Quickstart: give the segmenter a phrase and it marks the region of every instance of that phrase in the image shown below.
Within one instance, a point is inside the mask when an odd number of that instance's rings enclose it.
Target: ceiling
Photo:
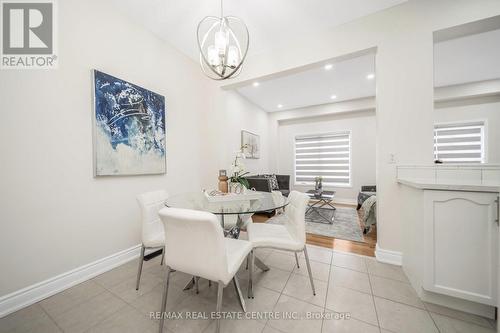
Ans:
[[[257,80],[235,90],[242,95],[268,112],[278,111],[309,106],[356,99],[375,95],[375,78],[367,75],[375,74],[375,57],[372,53],[339,62],[324,62],[312,68],[296,73],[263,81]]]
[[[434,78],[436,87],[466,83],[500,78],[500,30],[494,30],[440,42],[434,45],[434,61],[435,69]]]
[[[407,1],[405,0],[271,0],[225,0],[224,5],[224,14],[240,17],[247,24],[250,34],[250,41],[249,56],[263,51],[272,49],[278,43],[293,39],[294,37],[311,35],[370,14],[377,12]],[[220,15],[220,2],[216,0],[184,0],[180,1],[166,0],[111,0],[117,9],[123,12],[128,16],[193,59],[198,61],[198,53],[196,39],[196,28],[199,21],[207,15]]]
[[[366,80],[367,73],[375,73],[375,55],[365,55],[333,64],[333,69],[326,71],[324,66],[327,62],[319,64],[314,67],[292,74],[275,76],[264,81],[256,80],[259,84],[256,88],[251,82],[236,89],[239,93],[266,111],[271,112],[343,101],[366,97],[375,96],[375,80]],[[438,42],[434,46],[434,68],[435,86],[439,87],[495,79],[500,79],[500,29],[460,37]],[[337,97],[331,100],[332,95]]]
[[[311,35],[407,1],[403,0],[310,0],[306,1],[294,0],[225,0],[224,5],[224,14],[241,17],[249,27],[251,43],[248,56],[275,48],[277,43],[284,43],[298,37]],[[375,73],[375,55],[364,55],[334,63],[333,69],[325,70],[324,66],[327,62],[305,67],[300,71],[295,70],[292,74],[280,73],[258,80],[260,86],[256,87],[250,82],[244,86],[238,86],[237,91],[255,104],[270,112],[343,101],[366,97],[375,96],[375,79],[365,78],[370,73]],[[111,0],[116,8],[194,60],[198,62],[198,53],[196,41],[196,28],[199,21],[207,15],[220,15],[220,2],[216,0],[185,0],[181,1],[163,0]],[[500,30],[491,31],[437,42],[434,49],[435,87],[500,78]]]

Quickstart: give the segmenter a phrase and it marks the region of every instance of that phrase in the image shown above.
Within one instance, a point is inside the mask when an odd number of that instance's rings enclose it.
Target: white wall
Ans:
[[[376,136],[376,120],[374,110],[355,112],[328,115],[319,117],[280,121],[278,129],[278,143],[280,148],[277,156],[278,164],[278,174],[290,174],[294,190],[305,191],[311,189],[311,186],[298,185],[294,184],[294,141],[296,136],[303,135],[340,132],[351,131],[351,187],[325,187],[325,189],[334,189],[336,192],[336,202],[351,203],[356,203],[357,195],[362,185],[374,185],[376,182],[376,148],[375,144]],[[309,113],[311,108],[303,108],[301,113],[305,116]]]
[[[208,132],[206,136],[206,141],[203,142],[205,153],[204,159],[206,160],[203,171],[206,176],[207,186],[216,186],[219,169],[226,169],[230,172],[230,166],[233,161],[235,154],[241,147],[241,130],[247,130],[260,136],[261,151],[259,159],[247,159],[243,162],[246,166],[246,170],[252,174],[268,172],[269,166],[269,142],[268,138],[269,134],[268,130],[269,122],[267,113],[234,91],[230,91],[218,90],[214,98],[214,106],[211,113],[206,115],[204,126]]]
[[[172,194],[217,187],[217,169],[228,169],[235,151],[240,148],[240,130],[245,129],[261,134],[262,156],[260,160],[247,160],[248,169],[253,172],[262,172],[268,169],[267,114],[236,94],[220,90],[215,83],[204,76],[197,64],[151,33],[119,13],[111,3],[96,0],[88,1],[65,0],[58,2],[59,69],[55,70],[1,71],[0,76],[0,110],[2,117],[0,124],[2,161],[0,165],[0,261],[3,273],[0,277],[0,296],[33,284],[139,244],[141,240],[139,210],[134,197],[141,192],[164,188]],[[166,96],[167,122],[167,175],[93,178],[92,151],[92,92],[91,69],[98,69]]]
[[[470,105],[465,102],[460,102],[457,104],[464,104],[450,107],[438,108],[435,109],[435,123],[458,122],[464,122],[482,120],[486,121],[486,150],[487,163],[492,164],[500,164],[500,98],[495,98],[493,102],[491,102]]]
[[[295,41],[278,44],[269,52],[263,52],[248,59],[244,71],[238,80],[243,81],[268,75],[312,63],[318,62],[363,50],[376,47],[377,107],[377,138],[376,145],[377,155],[378,227],[378,245],[382,250],[403,251],[402,231],[406,223],[399,209],[400,189],[396,184],[396,164],[390,163],[390,155],[394,155],[398,164],[431,164],[433,159],[433,32],[442,29],[500,14],[500,2],[493,0],[470,1],[466,0],[411,0],[402,4],[315,35],[305,38],[298,36]],[[278,140],[270,132],[270,141]]]
[[[0,164],[0,264],[0,296],[136,245],[140,243],[139,211],[135,199],[136,194],[164,187],[172,193],[200,189],[203,161],[200,154],[203,140],[201,134],[204,124],[198,120],[201,114],[210,113],[213,84],[203,76],[197,65],[149,32],[116,13],[116,9],[104,1],[58,1],[60,63],[58,70],[20,70],[0,71],[0,111],[2,118],[0,124],[2,160]],[[91,71],[93,67],[162,94],[166,97],[167,113],[167,175],[93,178],[92,153],[92,90]]]

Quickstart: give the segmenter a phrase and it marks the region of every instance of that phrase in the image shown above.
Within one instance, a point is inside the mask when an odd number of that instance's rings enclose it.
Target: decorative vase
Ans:
[[[226,176],[220,176],[218,177],[219,181],[218,187],[220,192],[224,193],[228,193],[228,181],[227,183],[228,177]]]
[[[231,193],[240,194],[243,192],[243,185],[241,183],[237,182],[230,182],[229,187],[229,189]]]
[[[315,179],[315,191],[319,194],[321,194],[323,190],[322,189],[322,178],[319,178],[319,177]]]

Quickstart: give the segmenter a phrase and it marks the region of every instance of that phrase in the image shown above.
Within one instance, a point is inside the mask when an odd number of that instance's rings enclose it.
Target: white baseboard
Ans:
[[[0,318],[18,310],[28,306],[62,291],[112,269],[136,258],[139,257],[141,245],[140,244],[85,265],[46,280],[27,287],[1,297],[0,298]]]
[[[402,259],[403,255],[402,253],[397,251],[385,250],[379,247],[378,242],[376,245],[375,254],[377,261],[384,263],[395,265],[402,266]]]

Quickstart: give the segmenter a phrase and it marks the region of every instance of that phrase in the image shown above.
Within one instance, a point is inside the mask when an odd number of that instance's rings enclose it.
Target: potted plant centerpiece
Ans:
[[[230,183],[229,188],[231,193],[234,193],[238,194],[243,193],[246,188],[249,188],[249,184],[247,179],[244,176],[250,172],[245,172],[245,166],[242,160],[246,158],[245,156],[244,149],[248,147],[248,145],[241,146],[239,151],[236,152],[234,160],[231,166],[232,174],[230,178]]]

